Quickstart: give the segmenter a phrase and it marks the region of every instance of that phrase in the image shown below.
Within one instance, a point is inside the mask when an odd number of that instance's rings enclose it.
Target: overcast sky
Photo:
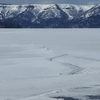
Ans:
[[[83,5],[92,4],[96,4],[100,3],[100,0],[0,0],[0,3],[15,4],[25,4],[29,3],[38,4],[48,4],[55,3],[58,4],[56,3],[65,4],[74,4]]]

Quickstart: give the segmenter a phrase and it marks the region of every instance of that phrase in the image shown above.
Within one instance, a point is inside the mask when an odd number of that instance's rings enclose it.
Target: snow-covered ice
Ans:
[[[1,29],[0,32],[0,100],[55,100],[57,99],[52,97],[69,97],[83,100],[87,100],[91,99],[94,95],[94,98],[100,98],[100,64],[100,36],[99,29]],[[62,98],[58,99],[62,100]]]

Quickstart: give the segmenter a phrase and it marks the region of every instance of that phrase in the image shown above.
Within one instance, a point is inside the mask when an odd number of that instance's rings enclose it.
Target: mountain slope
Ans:
[[[72,19],[76,16],[92,8],[94,5],[80,5],[66,4],[59,4],[59,5],[64,12],[69,15],[69,18]]]
[[[12,5],[0,4],[0,22],[16,24],[19,24],[21,27],[26,28],[81,28],[79,27],[84,28],[100,27],[99,23],[100,13],[100,5],[82,5],[64,4],[35,4],[17,5]]]
[[[74,18],[71,22],[71,27],[72,27],[76,28],[74,27],[81,28],[100,28],[100,5],[97,5],[93,7],[87,11]]]
[[[22,27],[18,24],[10,23],[0,22],[0,28],[20,28]]]
[[[100,15],[100,4],[93,6],[92,8],[81,14],[79,14],[81,15],[77,17],[83,18],[87,18],[93,16]]]
[[[43,12],[42,10],[41,14],[40,12],[36,20],[32,23],[32,27],[37,27],[35,26],[40,27],[46,28],[51,27],[62,27],[63,24],[64,26],[64,22],[69,19],[69,17],[58,5],[54,4],[52,4],[49,8],[45,8]]]
[[[1,17],[0,15],[0,20],[2,20],[14,17],[15,16],[16,16],[24,11],[26,8],[25,6],[15,5],[0,5],[0,13]]]

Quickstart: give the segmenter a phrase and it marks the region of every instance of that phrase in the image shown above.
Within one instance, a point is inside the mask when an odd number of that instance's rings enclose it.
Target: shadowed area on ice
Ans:
[[[60,97],[53,97],[57,99],[69,100],[78,100],[80,99],[76,99],[72,97],[64,97],[58,96]]]

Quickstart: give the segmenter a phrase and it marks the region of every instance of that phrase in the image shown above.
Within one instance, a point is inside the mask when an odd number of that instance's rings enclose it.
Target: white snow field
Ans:
[[[0,29],[0,100],[56,100],[58,96],[58,99],[61,100],[100,100],[100,29]]]

